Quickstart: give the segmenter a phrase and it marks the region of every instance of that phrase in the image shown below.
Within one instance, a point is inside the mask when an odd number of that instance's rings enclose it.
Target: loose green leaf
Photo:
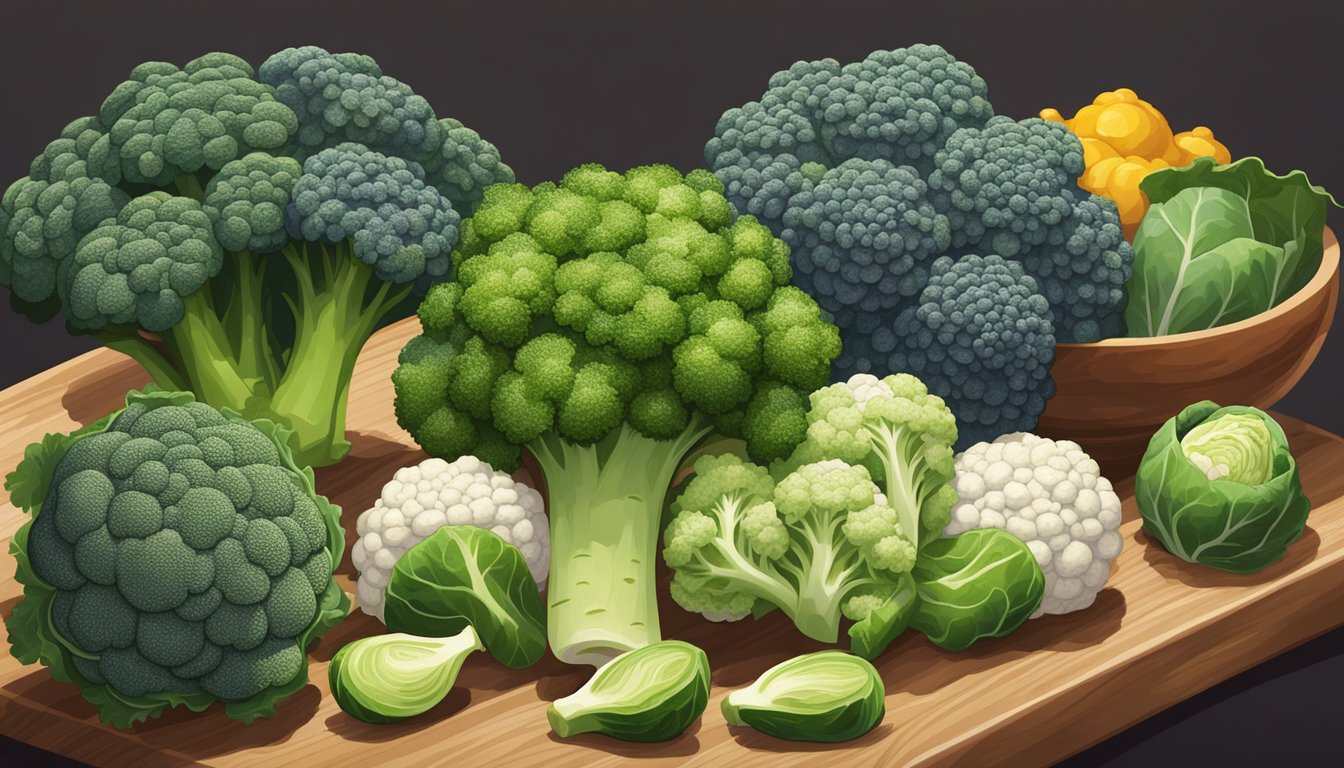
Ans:
[[[731,692],[722,702],[722,712],[729,725],[747,726],[780,739],[820,742],[843,742],[862,736],[880,723],[885,713],[885,689],[880,676],[872,664],[857,656],[840,651],[829,650],[791,658],[767,670],[749,687]]]
[[[982,638],[1004,636],[1021,626],[1038,607],[1044,595],[1044,576],[1029,548],[1014,535],[1000,529],[973,529],[955,536],[929,542],[922,552],[913,572],[919,603],[909,623],[936,645],[947,650],[960,651]]]
[[[562,738],[589,732],[602,733],[625,741],[654,742],[675,739],[700,717],[708,703],[710,670],[707,658],[702,650],[685,642],[668,640],[655,643],[620,655],[598,670],[586,684],[573,694],[554,701],[546,712],[553,731]]]
[[[421,714],[438,704],[450,691],[466,658],[472,653],[484,649],[475,631],[469,626],[454,636],[443,638],[430,638],[398,633],[363,638],[347,644],[336,653],[329,666],[329,680],[333,696],[344,712],[368,723],[393,723]]]
[[[1189,406],[1164,424],[1152,438],[1135,478],[1135,495],[1143,521],[1143,531],[1180,559],[1235,573],[1255,573],[1283,557],[1287,548],[1302,535],[1311,506],[1301,487],[1298,469],[1282,429],[1267,413],[1248,406],[1221,407],[1207,400]],[[1247,428],[1245,418],[1259,419],[1263,430]],[[1225,420],[1232,420],[1228,426],[1218,427]]]
[[[501,663],[514,668],[527,667],[540,659],[546,648],[545,607],[522,554],[494,532],[472,526],[450,526],[440,529],[405,553],[395,565],[386,592],[385,623],[390,630],[428,637],[445,637],[457,634],[468,625],[475,628],[487,650]]]

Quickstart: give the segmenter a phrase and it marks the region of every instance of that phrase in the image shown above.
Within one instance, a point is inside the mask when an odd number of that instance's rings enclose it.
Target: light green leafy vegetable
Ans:
[[[791,658],[767,670],[751,686],[731,692],[722,702],[722,710],[728,725],[747,726],[780,739],[822,742],[841,742],[859,737],[880,723],[885,713],[883,681],[873,665],[860,657],[840,651],[828,650]]]
[[[333,657],[328,671],[332,694],[343,711],[355,718],[370,723],[394,723],[426,712],[442,700],[452,688],[464,661],[470,654],[483,649],[477,633],[468,626],[454,636],[442,638],[429,638],[400,633],[387,634],[359,639],[344,646]]]
[[[1130,336],[1161,336],[1217,327],[1242,320],[1272,308],[1304,286],[1317,271],[1323,252],[1323,231],[1327,203],[1335,203],[1332,197],[1298,170],[1282,177],[1267,171],[1259,158],[1249,157],[1228,165],[1218,165],[1210,158],[1200,158],[1188,167],[1166,169],[1149,174],[1140,185],[1152,204],[1134,239],[1135,263],[1125,321]]]
[[[654,742],[676,738],[700,717],[708,702],[710,670],[707,658],[702,650],[685,642],[668,640],[654,643],[620,655],[601,668],[576,692],[553,702],[547,710],[548,720],[555,733],[562,738],[590,732],[602,733],[625,741]]]
[[[446,637],[457,633],[467,626],[473,626],[490,654],[504,665],[515,668],[527,667],[539,660],[546,648],[545,609],[527,564],[520,551],[492,531],[466,525],[441,528],[410,549],[395,564],[386,592],[385,621],[389,630],[430,637]]]
[[[913,573],[919,600],[909,624],[925,634],[932,643],[947,650],[960,651],[982,638],[1005,636],[1021,626],[1039,606],[1044,596],[1045,578],[1030,549],[1013,535],[999,529],[973,529],[952,537],[930,542],[923,550]]]
[[[1135,495],[1143,520],[1143,530],[1180,559],[1236,573],[1254,573],[1282,558],[1288,546],[1302,535],[1311,504],[1302,491],[1298,470],[1282,428],[1267,413],[1248,406],[1221,407],[1207,400],[1189,406],[1164,424],[1152,438],[1135,478]]]

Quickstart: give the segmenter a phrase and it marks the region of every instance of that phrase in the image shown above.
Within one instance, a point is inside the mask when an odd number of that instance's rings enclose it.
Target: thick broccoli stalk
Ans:
[[[251,422],[195,402],[190,392],[129,393],[125,408],[69,435],[50,435],[26,451],[24,460],[5,482],[13,502],[33,516],[16,533],[13,546],[24,594],[6,623],[14,656],[24,663],[43,662],[57,680],[77,685],[106,721],[123,728],[179,705],[198,712],[219,699],[228,716],[246,721],[274,714],[277,702],[307,685],[307,646],[346,615],[349,602],[331,575],[345,548],[338,509],[314,492],[312,473],[295,465],[286,444],[286,429],[268,421]]]
[[[927,388],[947,401],[957,419],[957,450],[962,450],[978,442],[991,441],[1006,432],[1030,431],[1055,390],[1050,371],[1055,352],[1054,326],[1048,301],[1037,292],[1037,284],[1019,264],[996,256],[968,255],[955,260],[946,256],[935,262],[929,285],[921,294],[918,306],[906,309],[893,325],[894,349],[886,360],[886,370],[922,372]]]
[[[424,334],[406,345],[394,376],[398,420],[429,454],[449,459],[470,453],[504,470],[517,467],[525,448],[540,464],[550,504],[552,556],[548,588],[550,644],[558,659],[599,665],[620,653],[660,638],[653,569],[664,496],[681,461],[703,437],[714,432],[744,438],[751,454],[764,461],[786,457],[805,434],[805,393],[825,381],[840,340],[807,295],[789,285],[787,247],[749,216],[734,221],[720,182],[705,171],[683,175],[668,166],[648,166],[620,174],[589,164],[569,172],[560,184],[489,186],[455,253],[457,280],[434,287],[419,308]]]
[[[765,469],[726,455],[704,457],[695,463],[695,476],[671,507],[675,515],[665,531],[664,559],[675,572],[670,592],[679,605],[718,620],[737,620],[753,612],[779,608],[808,636],[823,642],[836,642],[842,614],[860,621],[890,597],[900,576],[912,570],[916,555],[913,543],[901,533],[897,515],[864,468],[833,459],[803,465],[775,483]]]

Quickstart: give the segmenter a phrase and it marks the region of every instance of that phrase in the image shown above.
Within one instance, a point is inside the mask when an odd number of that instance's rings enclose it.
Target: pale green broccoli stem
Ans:
[[[575,445],[551,433],[527,444],[546,478],[551,528],[551,566],[548,584],[548,639],[553,653],[564,663],[602,666],[620,654],[661,640],[654,571],[664,495],[683,456],[710,431],[707,422],[696,418],[681,435],[670,440],[653,440],[624,425],[594,446]]]
[[[834,643],[838,638],[844,593],[860,585],[850,580],[859,563],[856,557],[842,557],[837,551],[835,538],[842,521],[837,517],[828,517],[819,531],[812,523],[804,523],[802,529],[811,553],[812,566],[799,575],[802,579],[796,607],[790,617],[804,634],[821,642]]]
[[[234,255],[235,275],[229,300],[222,321],[231,345],[235,350],[239,369],[252,383],[254,391],[260,394],[272,392],[280,373],[271,347],[264,298],[266,291],[264,284],[264,262],[251,253],[245,251]]]
[[[735,588],[758,599],[765,600],[784,609],[786,613],[792,614],[791,606],[797,602],[797,595],[774,574],[768,572],[743,555],[744,548],[738,541],[739,527],[742,517],[744,499],[737,493],[721,499],[719,517],[722,524],[722,534],[707,545],[721,558],[727,562],[726,567],[714,564],[712,560],[701,555],[705,570],[710,576],[731,580]],[[802,572],[794,562],[787,558],[770,561],[773,568],[791,573],[797,581],[802,578]],[[715,438],[708,442],[718,442]],[[696,453],[702,452],[697,448]]]
[[[189,382],[151,341],[134,332],[100,331],[94,335],[105,347],[126,355],[138,363],[150,376],[153,381],[164,389],[183,391],[192,389]]]
[[[208,290],[203,289],[182,298],[184,313],[182,320],[160,335],[166,349],[177,363],[177,367],[199,399],[217,408],[229,408],[245,415],[254,394],[252,385],[237,365],[237,355],[226,331],[216,311]]]
[[[920,546],[920,528],[919,519],[922,501],[913,486],[913,480],[925,473],[923,453],[909,443],[920,439],[919,435],[908,429],[893,429],[890,424],[883,423],[879,425],[867,425],[865,429],[879,448],[878,457],[884,467],[885,481],[884,490],[888,503],[896,512],[901,527],[917,553]]]
[[[180,195],[198,201],[204,200],[204,191],[197,176],[191,173],[179,175],[173,182],[173,185]]]
[[[358,354],[382,318],[410,294],[412,284],[398,285],[378,280],[373,269],[355,257],[348,242],[338,244],[306,243],[300,247],[291,245],[281,251],[294,270],[299,295],[285,297],[296,320],[295,340],[285,369],[275,389],[270,407],[295,431],[292,443],[297,463],[315,466],[333,464],[348,452],[350,445],[344,438],[347,403],[351,376]]]

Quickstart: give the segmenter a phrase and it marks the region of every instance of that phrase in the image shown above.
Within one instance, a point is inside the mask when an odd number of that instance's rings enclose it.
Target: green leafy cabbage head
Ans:
[[[1137,473],[1134,490],[1145,532],[1182,560],[1236,573],[1254,573],[1279,560],[1303,532],[1311,505],[1302,490],[1298,469],[1283,429],[1270,415],[1250,406],[1226,406],[1204,401],[1189,406],[1163,425],[1152,438]]]

